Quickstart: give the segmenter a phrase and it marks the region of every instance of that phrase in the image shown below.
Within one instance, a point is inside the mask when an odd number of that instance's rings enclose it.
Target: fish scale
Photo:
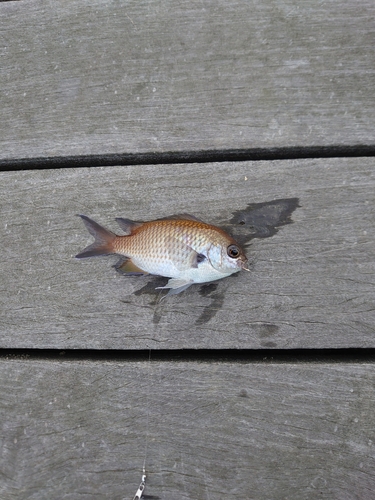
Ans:
[[[210,242],[210,238],[212,231],[203,224],[195,225],[190,221],[166,221],[162,220],[143,224],[140,228],[135,229],[130,238],[127,236],[118,236],[114,242],[114,248],[116,252],[127,256],[153,260],[157,262],[167,258],[182,263],[191,252],[191,247],[199,253],[204,247],[205,243]]]

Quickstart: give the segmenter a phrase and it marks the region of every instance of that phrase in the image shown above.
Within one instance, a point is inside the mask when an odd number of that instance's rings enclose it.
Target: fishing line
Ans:
[[[141,481],[139,486],[132,500],[142,500],[143,494],[146,484],[146,462],[148,450],[149,430],[149,413],[150,387],[151,377],[150,373],[151,361],[151,349],[149,349],[149,356],[147,366],[147,380],[146,403],[146,430],[145,445],[144,458],[142,472]]]

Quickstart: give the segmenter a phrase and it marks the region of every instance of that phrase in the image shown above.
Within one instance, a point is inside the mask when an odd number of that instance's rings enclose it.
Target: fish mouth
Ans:
[[[248,259],[246,258],[245,260],[241,260],[240,265],[241,269],[246,271],[251,272],[249,268],[245,266],[249,265],[248,264]]]

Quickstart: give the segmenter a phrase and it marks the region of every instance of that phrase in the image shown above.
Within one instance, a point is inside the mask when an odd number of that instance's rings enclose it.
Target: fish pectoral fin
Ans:
[[[194,283],[192,280],[189,280],[177,278],[171,278],[165,286],[161,287],[157,287],[156,289],[170,289],[168,294],[166,295],[173,295],[178,294],[185,290],[189,287]]]
[[[193,268],[198,268],[198,265],[206,260],[207,258],[204,254],[195,252],[194,253],[191,263]]]
[[[143,270],[138,267],[129,259],[122,259],[114,266],[117,271],[121,273],[129,276],[133,276],[148,275],[149,273]]]
[[[181,271],[193,268],[198,268],[198,265],[205,261],[207,256],[203,255],[205,254],[199,253],[192,248],[190,247],[186,247],[188,251],[189,250],[190,250],[190,254],[187,258],[186,262],[182,263],[178,266],[177,266]]]

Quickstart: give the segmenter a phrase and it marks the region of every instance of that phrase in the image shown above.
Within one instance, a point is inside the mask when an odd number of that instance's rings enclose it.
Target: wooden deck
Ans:
[[[0,140],[1,191],[0,330],[0,499],[132,499],[140,483],[144,459],[147,477],[144,499],[226,500],[233,497],[256,500],[367,500],[375,497],[374,385],[375,381],[375,83],[375,4],[370,0],[330,2],[180,2],[86,2],[71,0],[53,6],[42,0],[0,2],[1,49]],[[116,231],[115,216],[144,221],[185,211],[228,230],[246,245],[253,271],[191,289],[162,301],[156,287],[167,280],[154,277],[124,277],[113,270],[114,257],[78,261],[73,258],[91,239],[76,213],[85,214]]]

